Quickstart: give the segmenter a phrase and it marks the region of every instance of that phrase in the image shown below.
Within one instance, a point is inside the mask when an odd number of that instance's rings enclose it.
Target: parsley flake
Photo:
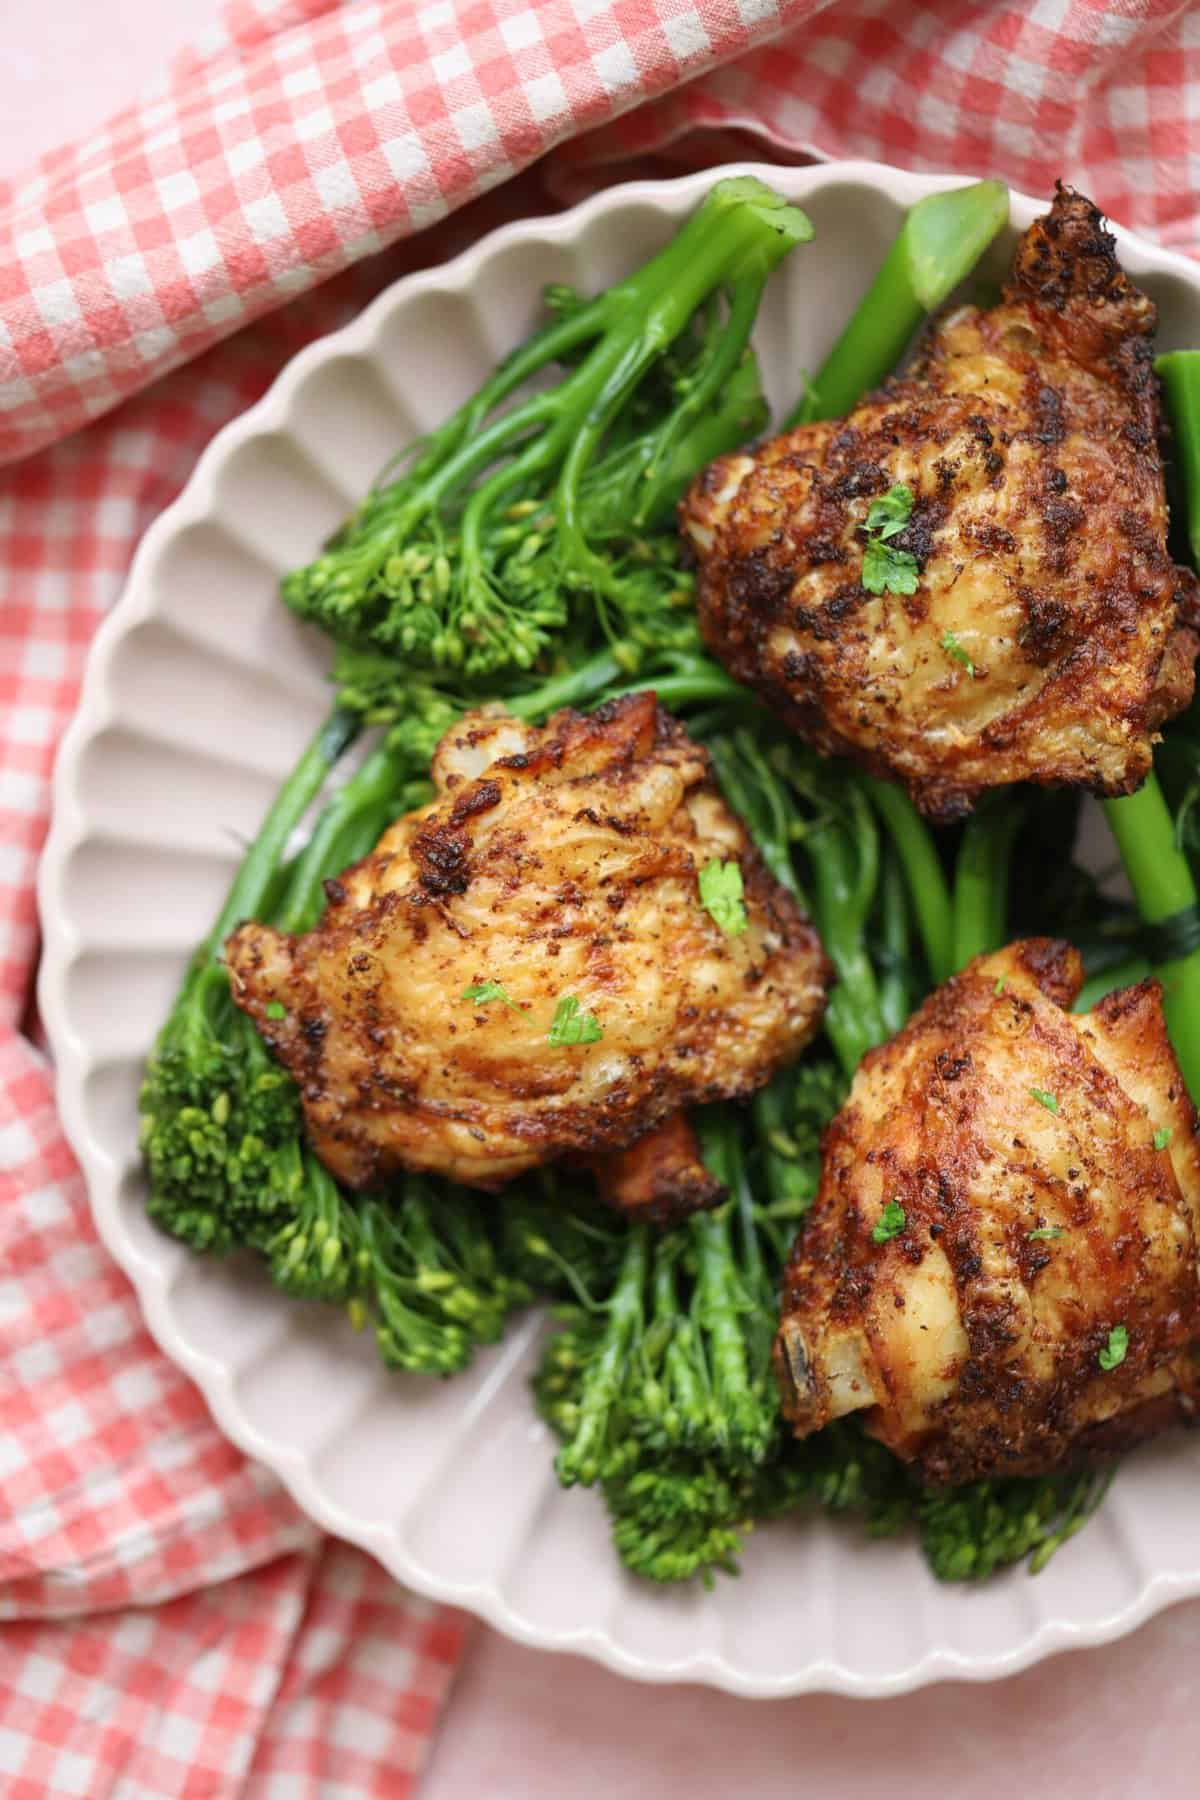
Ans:
[[[1026,1233],[1027,1241],[1056,1241],[1064,1235],[1064,1227],[1057,1225],[1051,1225],[1033,1229]]]
[[[916,593],[918,582],[918,565],[913,554],[872,538],[865,546],[861,579],[862,585],[870,594],[880,595],[886,592],[904,595]]]
[[[552,1047],[566,1047],[592,1043],[600,1040],[604,1033],[594,1013],[582,1011],[578,999],[572,995],[567,995],[558,1000],[547,1040]]]
[[[883,1244],[901,1233],[905,1228],[907,1221],[905,1209],[897,1200],[893,1199],[888,1201],[872,1230],[872,1241],[877,1244]]]
[[[1106,1345],[1099,1351],[1098,1362],[1103,1371],[1110,1372],[1124,1362],[1128,1350],[1129,1336],[1126,1326],[1118,1325],[1110,1330]]]
[[[521,1008],[513,1001],[503,984],[497,981],[490,980],[470,985],[464,989],[460,998],[482,1008],[493,1001],[498,1001],[510,1009],[520,1012]]]
[[[916,592],[919,569],[916,558],[910,552],[895,547],[888,541],[907,526],[915,504],[912,491],[905,483],[894,484],[887,493],[871,502],[864,527],[867,534],[861,577],[862,586],[870,593],[878,595],[889,592],[905,595]]]
[[[993,991],[995,997],[1000,997],[1003,993],[1006,986],[1006,977],[1000,976],[997,980],[994,986]]]
[[[1173,1133],[1172,1128],[1164,1127],[1155,1131],[1153,1139],[1153,1147],[1156,1152],[1160,1152],[1167,1148],[1172,1138]]]
[[[1059,1114],[1059,1104],[1056,1097],[1048,1091],[1032,1086],[1029,1090],[1030,1095],[1034,1100],[1048,1111],[1055,1115]]]
[[[897,534],[909,521],[914,507],[914,498],[911,490],[905,483],[896,483],[883,496],[872,501],[867,514],[866,529],[877,534],[883,541]]]
[[[737,861],[723,862],[714,857],[700,870],[698,881],[701,904],[724,934],[731,937],[740,935],[747,929],[748,918],[743,898],[744,888],[740,866]]]
[[[947,630],[944,634],[940,644],[943,651],[962,666],[971,680],[975,678],[975,666],[971,658],[953,631]]]
[[[270,1000],[264,1008],[265,1017],[272,1020],[283,1020],[286,1016],[286,1008],[279,1000]]]

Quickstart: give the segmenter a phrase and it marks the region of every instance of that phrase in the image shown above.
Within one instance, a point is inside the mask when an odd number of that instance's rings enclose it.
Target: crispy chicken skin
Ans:
[[[436,800],[393,824],[372,854],[329,886],[330,904],[318,928],[298,938],[246,923],[225,946],[234,996],[299,1085],[310,1139],[331,1172],[354,1187],[368,1187],[398,1168],[432,1171],[488,1189],[550,1159],[623,1149],[689,1105],[750,1093],[799,1053],[818,1027],[829,973],[817,937],[788,894],[770,877],[714,784],[706,755],[646,692],[610,703],[589,717],[562,711],[539,730],[492,710],[472,714],[442,740],[433,762]],[[738,859],[749,923],[741,935],[726,936],[699,902],[697,873],[711,858]],[[556,1047],[547,1041],[558,1002],[569,996],[601,1023],[601,1039]],[[509,998],[472,1003],[463,990],[484,982],[500,982]]]
[[[962,816],[982,790],[1026,779],[1118,795],[1133,790],[1148,773],[1156,728],[1187,705],[1193,688],[1195,581],[1168,558],[1157,383],[1151,365],[1155,308],[1122,272],[1101,215],[1089,201],[1059,185],[1051,210],[1021,237],[999,306],[959,308],[932,327],[912,366],[840,421],[811,425],[710,465],[682,502],[681,523],[699,561],[699,613],[706,643],[738,679],[757,689],[792,728],[826,754],[848,754],[877,774],[901,780],[925,813],[944,822]],[[870,500],[903,482],[915,498],[911,519],[891,544],[918,559],[917,592],[869,594],[860,582]]]
[[[866,1057],[825,1139],[819,1195],[786,1272],[776,1357],[786,1411],[801,1438],[843,1413],[864,1409],[867,1428],[932,1482],[959,1482],[993,1474],[1046,1472],[1086,1455],[1112,1452],[1193,1411],[1200,1378],[1193,1350],[1200,1336],[1200,1162],[1195,1115],[1166,1034],[1158,984],[1147,982],[1111,995],[1085,1016],[1067,1012],[1083,980],[1079,955],[1062,942],[1034,938],[976,960],[928,999],[898,1036]],[[881,1243],[872,1234],[893,1199],[904,1211],[903,1229]],[[1100,1360],[1118,1326],[1129,1334],[1125,1359],[1107,1370]]]

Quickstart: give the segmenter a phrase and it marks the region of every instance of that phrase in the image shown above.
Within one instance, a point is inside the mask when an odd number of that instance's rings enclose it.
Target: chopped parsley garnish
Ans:
[[[467,986],[460,997],[463,1001],[469,1001],[479,1007],[483,1007],[494,1001],[498,1001],[510,1009],[520,1013],[521,1009],[512,999],[503,984],[497,981],[490,980]]]
[[[1172,1138],[1173,1133],[1172,1128],[1164,1127],[1155,1131],[1153,1139],[1153,1147],[1155,1151],[1161,1151],[1167,1148]]]
[[[941,641],[941,646],[944,652],[961,665],[972,680],[975,678],[975,666],[970,656],[962,645],[954,632],[947,630]]]
[[[738,861],[723,862],[714,857],[699,873],[699,894],[702,905],[725,935],[736,936],[744,932],[749,924],[744,901],[743,879]]]
[[[884,495],[871,501],[866,520],[866,529],[886,540],[896,535],[909,521],[914,507],[914,498],[911,490],[904,482],[893,485]]]
[[[1112,1371],[1124,1361],[1128,1350],[1129,1336],[1126,1326],[1118,1325],[1110,1330],[1106,1345],[1100,1350],[1098,1358],[1100,1367],[1106,1372]]]
[[[994,996],[999,997],[1002,995],[1006,986],[1006,978],[1000,975],[995,984],[993,990]]]
[[[565,1047],[592,1043],[600,1040],[604,1033],[594,1013],[582,1011],[578,999],[572,994],[561,998],[557,1003],[554,1016],[548,1036],[548,1042],[553,1047]]]
[[[870,539],[865,548],[861,575],[862,585],[868,592],[877,595],[887,592],[903,595],[910,595],[916,592],[918,581],[918,565],[911,553],[894,547],[875,539]]]
[[[1034,1100],[1048,1111],[1057,1115],[1059,1111],[1059,1104],[1056,1097],[1048,1091],[1032,1086],[1029,1091],[1030,1095]]]
[[[1026,1233],[1027,1239],[1031,1241],[1055,1241],[1064,1235],[1064,1227],[1057,1225],[1050,1225],[1033,1229]]]
[[[279,1000],[270,1000],[264,1008],[265,1017],[272,1020],[283,1020],[286,1016],[286,1008]]]
[[[871,1233],[873,1243],[883,1244],[901,1233],[905,1228],[907,1221],[905,1209],[898,1200],[892,1199],[887,1202]]]
[[[870,593],[879,595],[887,591],[904,595],[915,593],[919,572],[917,560],[910,552],[893,546],[889,541],[908,524],[915,503],[911,491],[906,484],[895,484],[885,495],[871,502],[865,524],[867,539],[864,551],[861,579],[863,587]]]

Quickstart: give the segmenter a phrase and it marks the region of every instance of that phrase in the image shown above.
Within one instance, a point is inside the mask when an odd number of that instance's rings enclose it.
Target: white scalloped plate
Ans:
[[[598,1499],[555,1486],[548,1433],[533,1415],[525,1387],[540,1327],[531,1316],[463,1376],[446,1383],[389,1376],[341,1316],[281,1298],[252,1269],[196,1259],[147,1224],[136,1147],[139,1069],[192,947],[213,916],[238,852],[326,705],[326,647],[287,615],[275,593],[280,572],[308,558],[397,447],[442,417],[532,325],[545,281],[600,289],[656,248],[716,176],[611,189],[566,215],[505,227],[445,267],[398,281],[348,327],[300,353],[262,401],[214,439],[180,499],[147,532],[120,603],[98,633],[79,707],[58,761],[53,828],[40,873],[45,946],[39,998],[58,1066],[59,1104],[107,1247],[134,1282],[156,1340],[199,1385],[227,1435],[270,1468],[322,1526],[366,1548],[412,1588],[471,1609],[523,1642],[590,1655],[643,1680],[696,1679],[756,1697],[823,1689],[861,1695],[895,1693],[941,1677],[997,1678],[1065,1646],[1097,1643],[1126,1631],[1173,1599],[1200,1591],[1195,1516],[1200,1443],[1163,1443],[1129,1463],[1098,1520],[1036,1579],[1013,1571],[976,1591],[938,1586],[910,1541],[874,1543],[824,1520],[774,1525],[751,1540],[740,1581],[720,1580],[714,1592],[659,1590],[623,1576],[610,1550]],[[817,236],[773,277],[755,340],[777,409],[791,401],[802,368],[816,368],[913,201],[955,182],[858,163],[756,171],[811,212]],[[1160,302],[1163,346],[1200,341],[1200,269],[1120,233],[1125,264]],[[1044,203],[1014,198],[1013,228],[1023,228]],[[996,273],[1011,249],[1012,232],[989,259]]]

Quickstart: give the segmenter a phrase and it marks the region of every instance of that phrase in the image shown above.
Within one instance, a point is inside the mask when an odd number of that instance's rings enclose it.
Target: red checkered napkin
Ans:
[[[183,483],[210,434],[252,401],[300,344],[341,322],[407,264],[436,259],[500,217],[538,210],[600,182],[754,149],[777,155],[853,155],[1001,177],[1038,193],[1062,172],[1125,221],[1194,250],[1200,213],[1200,14],[1166,0],[1039,0],[1039,4],[816,0],[238,0],[211,41],[181,61],[160,92],[0,192],[0,456],[13,464],[0,478],[0,1621],[0,1795],[166,1800],[174,1796],[404,1796],[410,1787],[462,1636],[458,1620],[385,1582],[363,1555],[323,1539],[217,1434],[196,1392],[154,1349],[125,1282],[100,1247],[60,1125],[30,1006],[37,941],[33,872],[48,821],[50,769],[95,624],[116,596],[137,538]],[[454,212],[409,248],[387,248]]]

